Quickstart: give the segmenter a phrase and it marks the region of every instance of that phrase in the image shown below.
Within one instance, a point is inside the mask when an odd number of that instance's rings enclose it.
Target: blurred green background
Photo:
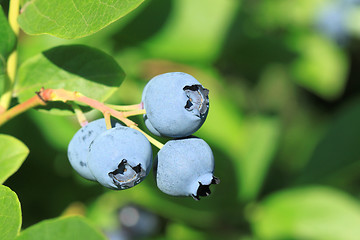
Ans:
[[[31,153],[18,172],[5,182],[19,196],[23,214],[23,229],[42,220],[62,215],[83,214],[108,235],[109,239],[285,239],[332,239],[337,240],[360,239],[360,1],[353,0],[260,0],[147,0],[133,12],[94,35],[76,40],[65,40],[45,35],[37,36],[20,35],[18,47],[20,63],[42,51],[58,45],[79,43],[98,48],[113,56],[126,73],[125,81],[108,102],[116,104],[134,104],[140,102],[142,90],[149,79],[164,72],[181,71],[191,74],[210,90],[210,112],[204,125],[195,135],[207,141],[214,152],[216,164],[214,175],[221,179],[221,184],[211,187],[212,195],[197,202],[190,198],[179,198],[168,196],[157,190],[152,172],[140,186],[124,191],[111,191],[95,183],[84,180],[73,171],[67,159],[67,145],[79,126],[74,117],[57,116],[31,110],[1,126],[0,131],[17,137],[29,147]],[[91,119],[102,117],[98,112],[91,112],[86,115]],[[145,130],[142,119],[134,117],[135,121]],[[8,1],[1,1],[5,7]]]

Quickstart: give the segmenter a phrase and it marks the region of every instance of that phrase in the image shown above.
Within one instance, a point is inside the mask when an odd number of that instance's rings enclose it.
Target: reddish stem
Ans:
[[[155,139],[148,135],[140,129],[138,128],[136,123],[126,117],[131,116],[136,113],[141,114],[146,112],[143,110],[139,110],[125,114],[113,109],[106,105],[96,100],[87,97],[78,92],[74,92],[61,89],[46,89],[42,88],[37,94],[37,95],[22,103],[12,108],[0,115],[0,126],[7,121],[19,114],[31,108],[46,104],[46,102],[51,101],[60,101],[64,102],[71,101],[83,103],[91,107],[100,111],[109,118],[110,115],[118,119],[123,122],[127,126],[138,130],[142,132],[149,140],[149,141],[160,149],[163,145]]]
[[[89,106],[102,112],[103,114],[107,112],[111,115],[118,119],[128,126],[135,125],[137,124],[126,118],[123,113],[115,110],[96,100],[87,97],[78,92],[73,92],[62,89],[42,89],[39,95],[45,100],[43,101],[61,101],[65,102],[70,101],[74,101],[84,103]]]
[[[47,104],[37,95],[36,95],[24,102],[13,107],[7,111],[3,112],[0,116],[0,126],[2,125],[9,120],[18,115],[26,111],[31,108]]]

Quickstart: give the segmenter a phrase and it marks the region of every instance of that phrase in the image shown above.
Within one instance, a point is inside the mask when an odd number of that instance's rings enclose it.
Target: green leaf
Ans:
[[[186,239],[188,240],[192,240],[192,239],[196,240],[209,239],[210,236],[206,236],[206,232],[193,229],[183,224],[178,223],[174,222],[176,223],[171,223],[167,224],[166,231],[166,235],[167,239],[178,240]]]
[[[9,55],[14,49],[16,45],[16,36],[13,32],[9,24],[1,6],[0,7],[0,96],[1,96],[7,86],[8,82],[8,80],[6,72],[6,61]]]
[[[22,9],[18,21],[21,28],[28,34],[50,34],[61,38],[70,39],[83,37],[94,33],[98,31],[127,14],[139,6],[144,0],[104,0],[100,1],[84,0],[64,0],[60,1],[54,0],[35,0],[25,3]]]
[[[264,180],[279,144],[280,125],[279,119],[275,117],[258,115],[256,116],[238,116],[239,111],[231,101],[226,101],[218,99],[219,96],[212,95],[211,102],[212,111],[218,113],[213,115],[209,115],[206,123],[199,131],[211,145],[221,148],[232,159],[232,170],[234,170],[236,175],[236,179],[228,179],[230,175],[229,168],[223,176],[219,176],[222,182],[238,188],[237,198],[242,201],[248,201],[256,198],[263,185]],[[221,166],[216,165],[215,173],[223,167],[225,161],[221,160]],[[220,123],[227,122],[221,128],[215,127]],[[229,187],[224,189],[224,194],[228,194]],[[224,95],[222,99],[227,98]]]
[[[5,61],[8,56],[14,49],[16,45],[16,37],[11,28],[9,24],[1,6],[0,7],[0,61]]]
[[[26,158],[29,152],[28,148],[20,141],[13,137],[8,135],[0,134],[0,183],[2,183],[9,177],[18,170],[21,165]]]
[[[6,73],[4,72],[6,71],[5,68],[5,64],[4,62],[0,60],[0,96],[4,93],[6,86],[7,81],[8,83],[8,78]]]
[[[219,55],[228,30],[233,19],[240,4],[240,1],[206,0],[173,0],[173,7],[168,20],[165,22],[164,26],[159,33],[144,43],[144,45],[148,52],[157,58],[164,58],[179,61],[188,61],[193,62],[195,61],[210,62],[214,61]]]
[[[50,239],[73,240],[75,239],[80,240],[105,240],[105,237],[97,230],[93,227],[82,217],[77,216],[67,217],[48,220],[43,221],[28,228],[21,232],[19,236],[15,240],[46,240]]]
[[[244,137],[246,140],[242,145],[242,160],[240,163],[239,173],[240,184],[239,193],[243,200],[252,200],[256,198],[262,186],[275,153],[279,144],[280,130],[280,123],[278,118],[274,117],[260,116],[254,117],[247,117],[244,123]]]
[[[308,28],[314,24],[314,16],[318,14],[318,10],[322,3],[328,0],[303,0],[294,8],[291,1],[285,0],[265,0],[258,4],[258,8],[255,14],[262,17],[256,19],[262,26],[268,29],[295,28],[303,27],[304,28]]]
[[[46,140],[49,144],[56,149],[66,151],[69,143],[72,138],[76,132],[79,128],[78,124],[73,124],[75,123],[66,118],[51,114],[48,114],[41,111],[28,111],[29,118],[31,118],[38,128],[39,132]],[[55,129],[54,126],[58,126]]]
[[[303,171],[299,179],[299,181],[303,183],[316,182],[326,183],[333,182],[340,183],[354,176],[358,176],[358,166],[360,163],[360,150],[359,146],[360,140],[360,130],[359,126],[360,118],[360,97],[352,101],[345,106],[337,113],[333,116],[333,120],[328,129],[329,129],[318,144]]]
[[[6,186],[0,185],[0,239],[8,239],[10,240],[15,239],[16,235],[19,233],[21,225],[22,220],[21,215],[21,210],[20,203],[15,192],[14,192]]]
[[[343,240],[355,240],[359,238],[360,234],[360,206],[358,201],[345,193],[331,188],[316,186],[286,190],[271,195],[256,207],[251,219],[253,229],[259,239],[301,239],[334,240],[342,239]]]
[[[77,91],[89,97],[100,101],[104,101],[114,93],[121,84],[125,75],[122,69],[112,57],[97,49],[81,45],[68,45],[53,48],[33,57],[22,64],[18,71],[18,81],[15,90],[20,102],[22,102],[34,96],[35,92],[40,90],[42,87],[47,88],[63,88],[72,91]]]
[[[159,191],[154,183],[152,175],[142,183],[138,185],[134,188],[128,189],[126,193],[122,191],[109,191],[100,196],[91,206],[86,216],[103,229],[115,229],[117,226],[118,210],[129,204],[134,204],[149,210],[166,219],[169,219],[175,222],[183,222],[197,228],[204,228],[214,226],[218,221],[217,216],[214,211],[214,207],[204,207],[207,201],[211,201],[211,199],[205,200],[205,198],[200,201],[204,201],[201,206],[190,197],[182,198],[178,198],[179,202],[177,204],[177,197],[169,196]],[[183,206],[183,201],[190,201],[193,206]]]
[[[292,44],[299,55],[292,65],[292,71],[295,77],[295,81],[300,85],[325,99],[334,99],[340,96],[343,92],[346,84],[348,68],[349,66],[347,58],[344,52],[332,41],[320,35],[314,35],[305,34],[302,36],[297,36]]]

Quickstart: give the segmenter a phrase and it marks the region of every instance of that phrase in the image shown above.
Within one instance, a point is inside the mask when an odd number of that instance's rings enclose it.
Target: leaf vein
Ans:
[[[66,28],[65,27],[60,25],[53,19],[52,19],[48,16],[41,12],[39,8],[36,6],[35,1],[31,2],[33,3],[34,9],[38,12],[40,16],[54,23],[58,26],[66,30]]]
[[[102,0],[99,0],[99,3],[107,7],[114,8],[112,9],[119,10],[118,8],[117,8],[113,5],[111,5],[101,1]]]
[[[71,0],[71,1],[73,4],[75,9],[80,15],[85,23],[85,24],[88,28],[89,25],[84,15],[78,8],[76,5],[74,0]]]

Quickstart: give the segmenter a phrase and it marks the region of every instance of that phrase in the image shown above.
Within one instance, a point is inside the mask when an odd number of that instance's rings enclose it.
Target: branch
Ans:
[[[28,100],[22,103],[15,106],[1,114],[0,115],[0,126],[4,124],[6,122],[18,115],[30,109],[41,105],[45,105],[46,103],[37,95],[35,96],[34,96]]]
[[[71,101],[85,104],[89,106],[102,112],[105,117],[109,119],[110,116],[117,118],[127,126],[135,129],[143,133],[151,143],[160,149],[164,145],[158,141],[147,134],[137,127],[137,124],[131,120],[126,117],[131,116],[138,114],[144,114],[146,110],[136,110],[128,112],[122,112],[115,110],[104,104],[94,99],[89,98],[76,91],[74,92],[63,89],[46,89],[42,88],[37,94],[37,95],[22,103],[12,108],[0,115],[0,126],[12,118],[22,113],[31,108],[46,104],[48,102],[56,101],[60,101],[65,103]]]

